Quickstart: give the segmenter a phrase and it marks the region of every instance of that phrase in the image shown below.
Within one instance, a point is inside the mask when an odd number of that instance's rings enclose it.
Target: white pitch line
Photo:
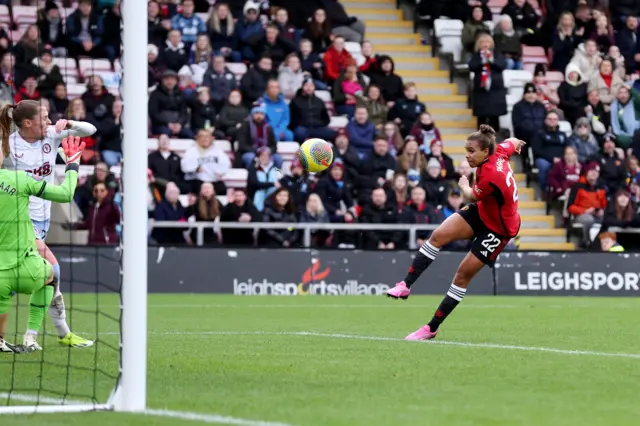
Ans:
[[[166,410],[167,409],[147,409],[140,414],[151,416],[164,417],[184,420],[197,421],[212,424],[224,424],[240,426],[292,426],[287,423],[252,420],[232,417],[215,414],[205,414],[190,412]],[[34,395],[15,393],[0,393],[0,399],[11,397],[12,400],[37,404],[66,405],[85,405],[88,403],[83,401],[58,398],[54,398],[43,396],[38,397]],[[33,410],[37,413],[37,406],[33,406]]]

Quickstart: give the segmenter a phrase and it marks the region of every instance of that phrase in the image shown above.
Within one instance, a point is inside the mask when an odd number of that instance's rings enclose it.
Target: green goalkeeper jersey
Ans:
[[[27,172],[3,169],[0,170],[0,270],[12,269],[19,265],[25,257],[27,250],[34,247],[36,238],[33,226],[29,214],[29,195],[60,203],[69,203],[73,198],[78,178],[77,165],[71,165],[67,167],[65,181],[60,185],[50,185],[44,180]]]

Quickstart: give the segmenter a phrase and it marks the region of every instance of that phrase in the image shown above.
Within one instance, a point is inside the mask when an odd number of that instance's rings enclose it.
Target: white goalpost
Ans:
[[[1,393],[0,397],[25,404],[0,406],[0,414],[67,413],[102,410],[112,410],[126,412],[142,412],[146,411],[147,355],[147,240],[148,219],[147,214],[147,123],[148,119],[147,60],[147,2],[140,0],[121,0],[122,30],[122,56],[123,79],[120,89],[124,104],[123,115],[123,166],[122,170],[123,194],[123,227],[121,264],[122,282],[121,294],[120,375],[108,401],[93,403],[81,402],[70,399],[57,399],[41,396],[39,392],[29,393]]]

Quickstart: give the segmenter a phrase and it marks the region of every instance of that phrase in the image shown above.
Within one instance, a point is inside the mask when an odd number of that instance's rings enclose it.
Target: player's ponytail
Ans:
[[[489,125],[483,124],[479,126],[479,130],[469,135],[468,140],[473,140],[477,141],[479,146],[481,150],[487,149],[490,156],[495,152],[496,144],[496,133],[494,129]]]
[[[30,100],[24,100],[15,105],[6,104],[0,108],[0,130],[2,133],[2,154],[5,159],[10,153],[9,142],[9,138],[12,128],[12,124],[15,123],[16,127],[21,128],[23,120],[28,119],[34,119],[40,112],[41,105],[38,101]]]
[[[4,104],[0,109],[0,130],[2,133],[2,146],[1,144],[2,154],[3,158],[7,158],[10,154],[9,143],[9,136],[11,132],[12,119],[11,112],[17,106],[12,104]]]

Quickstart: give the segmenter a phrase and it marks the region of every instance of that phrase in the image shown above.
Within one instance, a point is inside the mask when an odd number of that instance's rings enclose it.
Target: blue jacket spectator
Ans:
[[[618,92],[617,98],[610,106],[611,121],[612,131],[616,137],[616,141],[617,145],[625,149],[631,145],[633,136],[636,131],[640,126],[638,124],[638,103],[640,99],[633,99],[637,96],[631,96],[630,89],[626,86],[622,86]]]
[[[194,10],[195,8],[193,0],[183,0],[182,5],[182,13],[175,16],[171,19],[172,28],[180,31],[182,35],[182,40],[188,47],[196,41],[197,36],[201,33],[206,33],[206,27],[203,20],[199,16],[195,15]]]
[[[250,0],[244,4],[244,19],[239,19],[236,25],[236,34],[243,60],[254,61],[256,57],[251,45],[251,40],[260,37],[264,34],[264,27],[258,16],[259,6],[254,2]]]
[[[103,56],[100,45],[102,41],[103,30],[101,18],[98,14],[94,12],[91,0],[80,0],[78,7],[67,19],[66,24],[67,34],[69,38],[70,44],[69,48],[71,57],[84,56],[89,56],[97,58]]]
[[[279,84],[276,80],[270,80],[267,85],[267,90],[259,101],[265,105],[267,120],[273,129],[277,141],[293,141],[293,132],[288,129],[290,122],[290,113],[289,106],[285,100],[283,95],[280,91]]]
[[[226,66],[224,56],[215,56],[212,61],[212,65],[205,73],[203,79],[203,85],[209,88],[211,95],[212,101],[217,111],[220,111],[224,105],[231,91],[238,89],[238,83],[235,76]]]
[[[250,165],[248,174],[247,189],[249,196],[253,198],[253,203],[258,211],[262,211],[269,196],[277,189],[276,186],[279,180],[279,172],[274,162],[268,147],[262,147],[257,150],[257,160],[255,165]]]
[[[354,118],[346,127],[348,133],[350,138],[350,145],[357,149],[361,158],[370,153],[373,147],[373,142],[375,135],[375,127],[372,122],[368,119],[368,113],[366,108],[362,107],[357,107]]]

